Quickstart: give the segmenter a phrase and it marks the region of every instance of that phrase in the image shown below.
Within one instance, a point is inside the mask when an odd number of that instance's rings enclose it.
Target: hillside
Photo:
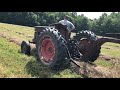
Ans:
[[[44,67],[36,62],[36,58],[33,56],[29,56],[23,55],[20,51],[20,45],[22,40],[32,40],[34,33],[34,29],[33,27],[29,27],[16,25],[1,23],[0,24],[0,78],[34,78],[38,77],[43,78],[76,78],[93,77],[91,78],[100,77],[98,78],[105,77],[120,78],[120,52],[119,54],[120,48],[120,44],[110,43],[105,43],[102,47],[100,57],[94,63],[96,64],[96,68],[95,66],[91,66],[83,62],[77,63],[80,64],[82,66],[86,66],[82,68],[77,68],[75,65],[71,64],[71,67],[68,68],[60,71],[53,71],[46,67]],[[84,72],[85,71],[87,72]]]

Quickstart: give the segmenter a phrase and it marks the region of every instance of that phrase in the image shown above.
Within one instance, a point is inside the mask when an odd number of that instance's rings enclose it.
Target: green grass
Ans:
[[[0,48],[1,46],[0,51],[0,68],[1,66],[0,71],[0,77],[15,77],[13,78],[22,77],[31,77],[25,73],[27,72],[24,72],[24,68],[27,62],[30,60],[35,59],[32,57],[28,57],[24,55],[23,55],[17,51],[21,50],[20,49],[20,47],[19,47],[13,43],[9,42],[5,39],[4,38],[0,38]]]
[[[15,44],[16,43],[8,42],[5,38],[1,38],[0,36],[0,48],[1,46],[0,51],[0,77],[3,78],[30,78],[34,77],[43,78],[72,78],[81,77],[81,76],[76,74],[75,72],[71,73],[71,70],[67,70],[67,69],[62,71],[54,72],[48,68],[36,62],[36,58],[33,56],[27,56],[20,53],[20,47]]]
[[[100,65],[106,67],[112,67],[112,62],[107,61],[99,59],[98,60],[97,59],[95,63],[98,65]]]
[[[103,47],[101,50],[101,54],[106,55],[112,57],[120,58],[120,44],[113,43],[109,42],[105,43],[102,47]],[[104,48],[105,47],[107,48]]]
[[[10,24],[0,23],[0,27],[6,28],[9,29],[13,31],[20,31],[21,33],[25,33],[29,35],[33,35],[34,31],[34,27],[29,27],[25,26],[17,25]]]
[[[80,75],[79,75],[72,71],[68,69],[66,69],[60,73],[53,75],[53,78],[84,78]]]
[[[46,67],[36,62],[36,58],[34,56],[30,56],[24,55],[20,53],[20,46],[18,46],[14,43],[13,42],[9,42],[7,39],[0,37],[0,78],[32,78],[36,77],[41,78],[83,78],[83,76],[79,75],[71,70],[70,69],[66,69],[59,71],[53,71]],[[118,70],[120,69],[120,44],[118,44],[107,42],[109,43],[105,43],[102,47],[101,52],[102,55],[110,57],[115,57],[116,59],[117,60],[113,59],[111,61],[107,61],[103,58],[99,58],[94,62],[98,65],[103,66],[101,67],[112,68],[114,66],[113,70],[115,67],[117,71]],[[6,34],[6,36],[10,38],[10,37],[14,37],[14,36],[21,39],[28,40],[32,40],[32,37],[25,37],[28,36],[34,36],[34,28],[32,27],[28,27],[24,26],[16,25],[1,23],[0,24],[0,33],[2,33]],[[21,34],[15,33],[17,32],[23,33]],[[11,29],[9,30],[7,30],[3,28]],[[114,63],[116,60],[117,64]],[[72,36],[74,35],[73,33]]]
[[[103,43],[101,50],[101,54],[105,56],[103,57],[108,57],[112,60],[107,61],[103,58],[98,58],[95,62],[96,64],[104,67],[110,68],[114,67],[115,68],[120,69],[120,44],[108,42],[104,44]]]
[[[8,24],[0,23],[0,32],[3,33],[4,32],[7,36],[11,37],[16,36],[24,40],[32,40],[32,39],[34,35],[34,28],[33,27],[29,27],[17,25]],[[8,29],[8,30],[7,31],[7,29]],[[16,34],[16,32],[17,32],[17,33]],[[19,34],[20,33],[22,34]],[[29,38],[29,36],[30,36],[30,37]]]

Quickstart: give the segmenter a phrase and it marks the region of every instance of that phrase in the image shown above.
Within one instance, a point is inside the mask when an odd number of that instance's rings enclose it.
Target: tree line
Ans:
[[[117,13],[113,12],[109,15],[105,13],[104,13],[97,19],[92,20],[88,18],[82,14],[83,15],[76,15],[72,12],[0,12],[0,22],[15,24],[29,26],[40,26],[38,25],[44,26],[44,25],[46,26],[50,24],[55,23],[63,19],[65,15],[68,15],[69,16],[69,20],[76,26],[76,30],[80,31],[83,30],[90,30],[97,34],[98,35],[104,35],[106,33],[120,33],[120,14],[118,11]]]

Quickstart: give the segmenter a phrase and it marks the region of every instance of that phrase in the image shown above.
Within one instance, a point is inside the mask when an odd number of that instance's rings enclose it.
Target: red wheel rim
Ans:
[[[49,38],[45,38],[42,42],[40,50],[41,54],[41,56],[42,60],[43,60],[48,63],[52,61],[55,55],[55,47],[51,39]]]

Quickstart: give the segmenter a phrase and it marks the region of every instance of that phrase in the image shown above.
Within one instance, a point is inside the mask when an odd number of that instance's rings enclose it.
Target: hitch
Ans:
[[[99,38],[97,41],[97,45],[101,45],[100,46],[107,42],[117,43],[120,44],[120,39],[113,38],[109,37],[102,37],[104,38]]]

